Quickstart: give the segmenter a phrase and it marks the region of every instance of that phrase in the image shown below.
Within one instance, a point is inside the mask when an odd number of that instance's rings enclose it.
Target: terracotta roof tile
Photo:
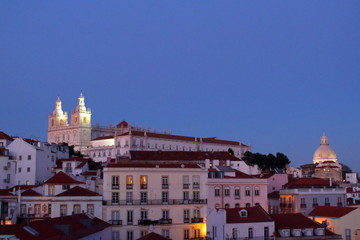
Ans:
[[[41,194],[37,192],[32,189],[29,189],[25,191],[20,195],[25,196],[42,196]]]
[[[346,215],[351,212],[357,209],[357,207],[345,207],[327,206],[317,206],[309,213],[309,216],[311,216],[328,217],[339,218]]]
[[[0,139],[9,140],[9,141],[13,141],[13,138],[11,137],[5,133],[1,131],[0,132]]]
[[[57,195],[58,196],[102,196],[97,193],[81,187],[77,186],[73,188],[72,188]]]
[[[46,181],[45,184],[83,184],[85,183],[76,180],[72,178],[68,175],[61,171]]]
[[[328,187],[330,186],[330,182],[329,179],[313,178],[298,178],[293,181],[289,182],[284,185],[285,188],[297,188],[313,186],[314,187]]]
[[[103,140],[110,139],[114,139],[114,136],[100,136],[102,137],[97,137],[97,138],[90,140],[92,141]]]
[[[279,191],[274,191],[268,194],[268,199],[279,199],[280,197]]]
[[[253,206],[255,207],[239,208],[227,208],[225,209],[226,213],[226,222],[229,223],[241,223],[260,222],[271,222],[273,221],[270,217],[265,211],[264,209],[259,206]],[[248,212],[246,217],[241,217],[239,213],[239,211],[244,209]]]
[[[107,163],[109,164],[105,167],[114,168],[202,168],[196,164],[178,164],[158,163],[160,164],[152,163],[116,163],[118,164],[112,163]]]
[[[130,151],[131,159],[134,160],[168,160],[166,161],[173,160],[203,160],[207,159],[212,160],[216,159],[217,160],[240,160],[240,159],[236,157],[225,151],[226,152],[213,152],[191,151]]]

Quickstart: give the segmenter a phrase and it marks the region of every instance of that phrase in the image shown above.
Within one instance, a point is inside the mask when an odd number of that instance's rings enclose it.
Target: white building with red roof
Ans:
[[[259,205],[266,209],[268,208],[267,193],[267,179],[259,178],[228,167],[220,166],[215,166],[209,169],[207,186],[208,190],[208,210],[218,208],[230,208],[249,207]]]
[[[196,164],[164,163],[122,163],[114,160],[114,162],[107,165],[103,170],[103,196],[104,200],[103,213],[103,220],[113,224],[113,232],[114,240],[125,239],[137,239],[152,231],[163,236],[181,240],[191,238],[198,239],[206,237],[205,222],[206,218],[207,194],[206,181],[207,183],[207,170]]]
[[[274,222],[264,209],[259,206],[253,207],[239,208],[217,209],[212,209],[207,218],[207,226],[208,237],[212,240],[227,240],[250,239],[273,239],[273,234],[275,230]]]
[[[329,239],[342,239],[341,236],[327,229],[325,225],[320,224],[308,218],[300,213],[289,213],[285,214],[270,214],[271,218],[275,221],[275,231],[274,236],[278,239],[284,240],[301,239],[313,240],[320,239],[326,240]]]
[[[15,185],[19,185],[26,184],[30,185],[39,184],[53,175],[52,169],[55,165],[56,160],[60,158],[69,158],[69,150],[67,146],[47,143],[32,139],[26,139],[18,137],[14,138],[10,138],[7,134],[0,133],[0,141],[4,147],[0,149],[0,188],[9,188]]]
[[[16,188],[19,199],[19,209],[17,213],[20,219],[38,219],[51,217],[51,218],[70,215],[74,213],[76,214],[84,212],[93,216],[101,218],[102,216],[102,197],[101,195],[86,188],[86,184],[77,180],[62,172],[60,172],[47,180],[42,186],[35,186],[30,189],[25,190],[20,186]]]
[[[345,239],[358,239],[360,234],[360,207],[347,207],[325,206],[316,206],[309,214],[309,218],[311,218],[317,222],[321,224],[326,224],[328,229],[340,235]]]
[[[332,183],[331,179],[311,178],[299,178],[284,185],[283,189],[280,190],[280,205],[281,213],[302,213],[307,216],[313,208],[317,206],[346,206],[346,189],[338,186]]]

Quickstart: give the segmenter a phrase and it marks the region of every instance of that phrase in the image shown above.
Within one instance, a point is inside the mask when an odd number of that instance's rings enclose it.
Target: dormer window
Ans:
[[[247,210],[243,209],[239,211],[240,218],[241,217],[247,217]]]

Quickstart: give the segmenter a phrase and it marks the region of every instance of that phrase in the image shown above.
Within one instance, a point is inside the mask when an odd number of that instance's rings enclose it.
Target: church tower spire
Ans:
[[[321,136],[321,145],[329,145],[328,142],[328,138],[325,133],[324,131],[322,138]]]

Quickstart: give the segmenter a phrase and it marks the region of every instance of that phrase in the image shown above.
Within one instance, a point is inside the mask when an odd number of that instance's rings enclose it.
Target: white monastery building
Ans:
[[[71,115],[71,121],[69,125],[68,120],[68,114],[62,110],[61,101],[58,97],[56,102],[54,111],[49,115],[48,128],[48,141],[56,143],[66,142],[70,145],[74,145],[76,150],[80,150],[83,154],[87,155],[97,161],[105,162],[107,158],[114,158],[118,156],[128,156],[131,151],[155,151],[207,151],[211,152],[222,151],[232,151],[236,157],[241,157],[247,151],[251,150],[250,146],[237,141],[221,140],[214,137],[203,138],[173,135],[170,131],[165,131],[161,133],[144,128],[131,126],[128,122],[123,121],[114,127],[91,126],[91,110],[85,107],[85,100],[84,95],[80,94],[76,108]]]

